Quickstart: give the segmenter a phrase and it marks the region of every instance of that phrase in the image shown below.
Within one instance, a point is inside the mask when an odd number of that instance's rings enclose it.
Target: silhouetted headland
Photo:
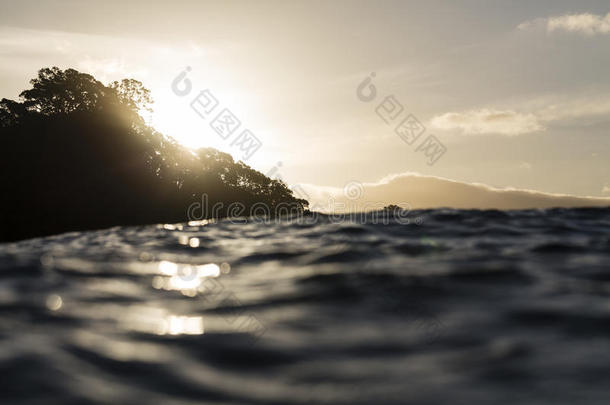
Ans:
[[[0,160],[0,182],[2,189],[0,221],[0,242],[77,230],[95,229],[113,226],[188,221],[187,209],[205,194],[210,207],[223,202],[213,214],[218,217],[226,216],[230,203],[239,203],[248,208],[260,202],[272,209],[280,204],[301,212],[307,208],[307,201],[293,196],[292,192],[282,181],[271,179],[240,161],[236,163],[230,155],[211,148],[203,148],[193,152],[146,125],[139,112],[150,108],[151,101],[150,93],[139,81],[128,79],[105,85],[90,75],[71,69],[64,70],[54,67],[39,70],[37,78],[31,80],[32,88],[21,92],[19,102],[6,99],[0,100],[0,143],[3,156]],[[201,212],[208,218],[213,212]]]

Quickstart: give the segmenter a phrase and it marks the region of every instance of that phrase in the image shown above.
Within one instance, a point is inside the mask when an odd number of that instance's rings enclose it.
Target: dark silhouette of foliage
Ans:
[[[4,127],[14,125],[23,120],[28,113],[28,111],[25,105],[5,98],[0,101],[0,127]]]
[[[119,82],[115,81],[109,86],[115,90],[121,104],[122,104],[132,111],[137,111],[138,109],[152,112],[152,108],[150,106],[153,102],[149,90],[145,88],[141,82],[133,79],[124,79]]]
[[[138,81],[126,79],[106,86],[90,75],[71,69],[64,70],[54,67],[39,70],[38,77],[31,81],[32,88],[21,93],[20,102],[4,99],[0,102],[0,144],[4,155],[0,162],[0,180],[4,189],[1,197],[0,240],[11,240],[72,230],[92,229],[113,226],[186,221],[188,207],[206,194],[210,209],[214,204],[223,203],[215,216],[225,216],[230,203],[241,203],[247,209],[258,203],[265,203],[272,214],[279,204],[288,205],[295,212],[302,212],[308,205],[307,200],[297,199],[283,182],[268,178],[240,161],[236,163],[230,155],[211,148],[203,148],[193,152],[145,124],[138,111],[149,110],[152,103],[149,91]],[[209,218],[211,210],[204,213]]]
[[[62,113],[66,114],[76,111],[92,111],[99,108],[100,102],[114,95],[112,91],[92,76],[70,69],[63,71],[56,67],[40,69],[37,78],[31,80],[32,88],[21,93],[20,98],[24,100],[23,104],[28,110],[47,115]]]

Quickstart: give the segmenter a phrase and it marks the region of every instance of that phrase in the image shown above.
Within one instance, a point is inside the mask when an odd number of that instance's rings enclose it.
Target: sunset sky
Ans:
[[[88,72],[105,82],[126,77],[141,80],[152,92],[155,112],[147,119],[162,132],[191,147],[210,146],[241,156],[230,147],[231,139],[223,140],[188,105],[200,90],[207,89],[261,140],[263,146],[246,162],[265,174],[273,169],[288,183],[342,188],[348,182],[375,183],[388,176],[407,172],[502,188],[509,187],[583,196],[610,197],[610,5],[609,1],[473,1],[190,1],[106,1],[102,8],[81,0],[3,2],[0,8],[0,97],[16,98],[41,67],[56,66]],[[393,131],[397,123],[410,113],[426,127],[425,133],[410,146]],[[403,114],[390,126],[376,114],[377,106],[390,94],[404,107]],[[447,150],[432,166],[418,146],[429,134],[434,134]],[[171,83],[188,65],[193,91],[183,98],[173,93]],[[368,103],[357,97],[357,86],[372,73],[377,97]]]

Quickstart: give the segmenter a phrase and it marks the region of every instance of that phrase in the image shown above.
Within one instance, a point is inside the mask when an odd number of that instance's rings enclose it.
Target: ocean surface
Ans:
[[[0,404],[524,404],[610,404],[610,209],[560,209],[505,212],[443,209],[410,212],[407,221],[383,213],[347,219],[327,216],[269,222],[234,220],[128,227],[65,234],[0,245]]]

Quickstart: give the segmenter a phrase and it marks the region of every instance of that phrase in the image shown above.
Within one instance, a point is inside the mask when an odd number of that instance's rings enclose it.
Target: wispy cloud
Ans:
[[[518,26],[518,29],[525,30],[540,26],[544,26],[548,32],[563,31],[568,32],[579,33],[592,36],[597,35],[610,34],[610,12],[606,16],[587,13],[571,14],[560,16],[555,16],[547,18],[541,18],[524,22]]]
[[[517,112],[512,109],[480,108],[461,112],[448,112],[434,116],[429,122],[430,127],[441,131],[458,130],[467,135],[477,135],[496,134],[510,136],[527,134],[546,130],[549,125],[560,123],[569,123],[573,126],[575,122],[588,123],[592,119],[601,118],[606,119],[610,111],[610,98],[606,95],[578,94],[580,95],[555,94],[518,102],[521,108],[530,112]]]
[[[604,187],[602,189],[602,194],[610,194],[610,185],[604,185]]]
[[[390,204],[396,204],[404,208],[430,208],[449,207],[467,209],[521,209],[563,207],[610,206],[610,198],[598,197],[580,197],[522,189],[492,187],[484,184],[456,181],[440,177],[428,176],[410,172],[389,176],[376,183],[364,183],[359,185],[356,193],[349,193],[343,188],[322,187],[311,185],[301,185],[310,197],[311,207],[322,211],[345,212],[349,211],[353,212],[378,210]]]
[[[483,134],[498,134],[512,136],[541,131],[545,129],[534,114],[529,114],[520,113],[510,110],[500,110],[483,108],[464,112],[450,112],[433,117],[429,124],[434,128],[444,130],[460,129],[464,134],[470,134],[474,135]]]
[[[542,122],[561,121],[566,120],[579,119],[587,117],[606,116],[610,113],[610,98],[606,95],[581,95],[575,96],[550,97],[545,99],[536,100],[534,103],[540,106],[534,113]]]
[[[181,61],[191,62],[213,51],[188,41],[177,45],[173,42],[161,43],[129,37],[89,34],[60,31],[31,29],[0,26],[0,65],[4,68],[18,66],[17,71],[29,71],[50,65],[62,67],[72,67],[94,75],[103,81],[125,77],[135,77],[143,79],[154,71],[160,72],[164,67],[169,70],[168,76],[175,71],[174,65],[181,65]]]

